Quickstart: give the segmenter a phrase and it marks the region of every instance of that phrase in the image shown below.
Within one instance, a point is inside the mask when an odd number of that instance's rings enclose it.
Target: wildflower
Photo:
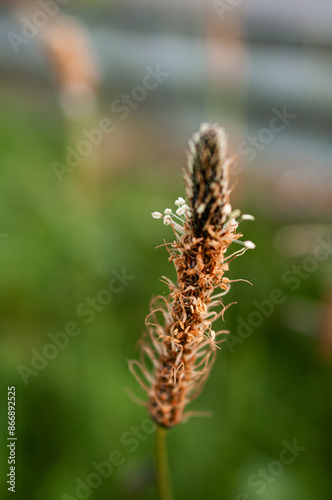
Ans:
[[[178,207],[175,214],[168,208],[164,216],[155,211],[154,219],[163,217],[164,224],[171,226],[176,237],[168,250],[177,274],[177,282],[173,283],[167,278],[163,278],[170,290],[168,298],[160,296],[152,300],[151,311],[146,320],[147,331],[140,342],[140,361],[131,361],[129,367],[149,397],[146,406],[152,418],[161,426],[169,428],[181,422],[189,416],[185,411],[185,406],[199,395],[214,363],[217,347],[224,339],[218,340],[225,330],[215,332],[212,328],[212,322],[224,313],[226,307],[218,300],[229,291],[232,280],[223,275],[228,271],[230,261],[256,245],[250,241],[240,242],[241,234],[236,232],[239,224],[236,219],[241,213],[237,210],[233,211],[230,202],[229,171],[231,160],[226,159],[227,140],[224,130],[217,125],[203,124],[190,141],[190,152],[188,156],[188,167],[185,175],[187,202],[180,196],[175,203]],[[225,255],[232,242],[239,242],[243,247],[230,255]],[[219,305],[223,307],[218,313],[212,309]],[[245,216],[243,220],[252,220]]]

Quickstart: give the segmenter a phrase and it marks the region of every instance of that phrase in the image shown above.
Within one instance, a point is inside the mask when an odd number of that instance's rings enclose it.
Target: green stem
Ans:
[[[168,465],[166,445],[166,429],[158,425],[156,432],[156,459],[157,481],[158,488],[159,492],[159,496],[160,500],[172,500],[173,498],[171,491],[170,484],[170,479]]]

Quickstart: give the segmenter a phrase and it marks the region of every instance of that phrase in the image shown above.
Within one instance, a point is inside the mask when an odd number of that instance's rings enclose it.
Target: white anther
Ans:
[[[253,249],[257,247],[256,246],[252,241],[248,240],[243,243],[245,247],[249,249]]]
[[[239,217],[241,215],[241,211],[239,209],[235,209],[231,214],[231,217],[235,219]]]
[[[255,220],[255,217],[253,215],[249,214],[243,214],[241,217],[242,220],[246,220],[253,221]]]
[[[159,212],[154,212],[151,214],[154,219],[158,219],[163,218],[163,214]]]
[[[181,197],[177,197],[179,198],[175,201],[175,205],[180,206],[184,205],[185,204],[185,200]]]
[[[170,215],[166,215],[164,218],[163,223],[166,225],[170,225],[172,223],[172,219]]]
[[[185,204],[181,206],[176,210],[176,214],[181,216],[181,215],[185,214],[188,208],[189,207]]]

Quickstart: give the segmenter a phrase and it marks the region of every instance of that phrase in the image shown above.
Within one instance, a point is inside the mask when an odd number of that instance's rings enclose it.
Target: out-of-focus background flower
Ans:
[[[233,207],[255,215],[256,223],[243,222],[244,235],[258,246],[232,265],[230,278],[248,278],[255,286],[235,282],[226,302],[237,301],[225,314],[225,327],[230,330],[204,392],[191,409],[213,412],[211,418],[193,418],[169,433],[169,448],[174,488],[178,499],[277,500],[325,500],[330,498],[332,311],[332,169],[332,63],[332,4],[326,1],[265,2],[261,0],[178,1],[145,0],[108,1],[10,0],[0,3],[1,118],[0,123],[0,289],[1,429],[1,489],[7,490],[6,408],[7,386],[17,386],[17,497],[26,500],[111,499],[155,499],[152,456],[153,436],[145,410],[131,401],[130,391],[142,396],[127,368],[127,359],[137,356],[135,345],[143,329],[151,295],[168,293],[159,278],[164,275],[175,278],[164,247],[154,248],[173,237],[170,228],[151,218],[150,212],[172,206],[176,197],[185,195],[181,171],[186,161],[187,140],[203,121],[219,122],[229,133],[229,154],[235,155]]]

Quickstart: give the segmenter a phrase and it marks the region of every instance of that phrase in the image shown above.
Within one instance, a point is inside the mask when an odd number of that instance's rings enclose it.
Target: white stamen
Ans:
[[[211,334],[210,334],[213,341],[215,338],[216,334],[214,330],[211,330]]]
[[[172,219],[170,215],[166,215],[164,218],[163,223],[166,225],[170,225],[172,223]]]
[[[256,246],[252,241],[248,240],[243,243],[246,248],[250,249],[254,249]]]
[[[167,215],[171,215],[172,214],[172,210],[170,208],[166,208],[164,211],[164,214]]]
[[[239,217],[241,215],[241,211],[239,209],[235,209],[231,214],[231,217],[235,219]]]
[[[163,214],[162,214],[159,212],[154,212],[151,214],[154,219],[158,219],[163,218]]]
[[[253,215],[249,214],[243,214],[241,218],[243,220],[247,220],[254,221],[255,219],[255,217]]]
[[[175,201],[175,205],[180,206],[184,205],[185,204],[185,200],[181,197],[177,197],[179,198]]]
[[[186,213],[187,208],[188,208],[186,204],[185,204],[181,206],[176,210],[176,214],[180,216]]]

